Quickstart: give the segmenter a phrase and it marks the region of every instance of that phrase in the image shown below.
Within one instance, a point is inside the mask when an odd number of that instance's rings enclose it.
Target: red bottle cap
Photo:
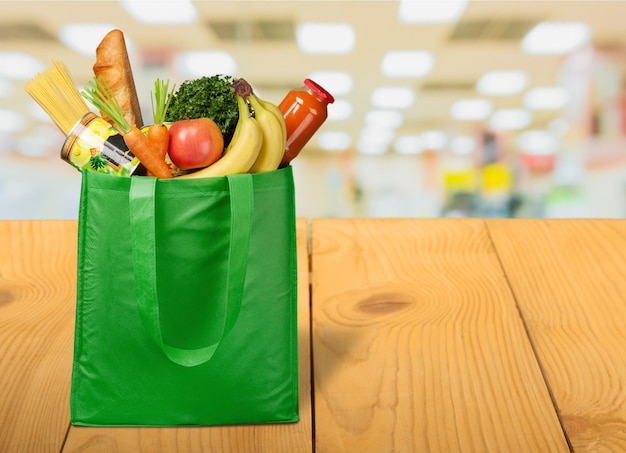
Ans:
[[[307,78],[304,81],[305,86],[309,88],[323,100],[330,104],[334,102],[334,97],[322,87],[318,84],[312,80]]]

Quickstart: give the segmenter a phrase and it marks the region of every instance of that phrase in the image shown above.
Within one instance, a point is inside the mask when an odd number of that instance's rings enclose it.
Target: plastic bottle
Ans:
[[[327,106],[335,101],[333,96],[318,84],[310,79],[305,79],[303,87],[289,91],[279,105],[285,119],[287,130],[287,139],[285,153],[279,168],[285,167],[291,160],[297,156],[306,144],[325,121],[328,115]]]

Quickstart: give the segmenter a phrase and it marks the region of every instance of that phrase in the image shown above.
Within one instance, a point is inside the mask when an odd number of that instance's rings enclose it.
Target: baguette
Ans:
[[[115,29],[106,34],[96,49],[96,61],[92,68],[96,77],[104,82],[111,90],[121,107],[123,115],[130,125],[139,128],[144,126],[137,94],[124,36],[121,30]],[[113,125],[113,121],[100,111],[103,118]]]

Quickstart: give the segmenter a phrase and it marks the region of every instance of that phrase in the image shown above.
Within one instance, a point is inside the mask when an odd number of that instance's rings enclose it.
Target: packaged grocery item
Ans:
[[[325,121],[328,115],[327,106],[334,102],[334,97],[321,86],[312,80],[307,78],[304,82],[304,86],[290,91],[279,105],[285,119],[287,130],[287,139],[285,151],[280,167],[286,166],[291,160],[297,156],[306,144]]]
[[[105,120],[93,113],[86,113],[69,132],[61,150],[61,158],[80,170],[87,169],[93,171],[111,174],[118,176],[145,175],[146,171],[139,161],[129,150],[121,134]]]

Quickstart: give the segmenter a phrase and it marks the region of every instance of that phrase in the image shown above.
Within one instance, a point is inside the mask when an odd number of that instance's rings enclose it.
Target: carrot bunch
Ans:
[[[114,122],[123,137],[125,142],[129,149],[141,162],[151,174],[159,178],[172,178],[171,169],[153,143],[136,125],[130,125],[124,116],[121,108],[115,96],[106,83],[95,77],[86,89],[81,93],[85,98]]]

